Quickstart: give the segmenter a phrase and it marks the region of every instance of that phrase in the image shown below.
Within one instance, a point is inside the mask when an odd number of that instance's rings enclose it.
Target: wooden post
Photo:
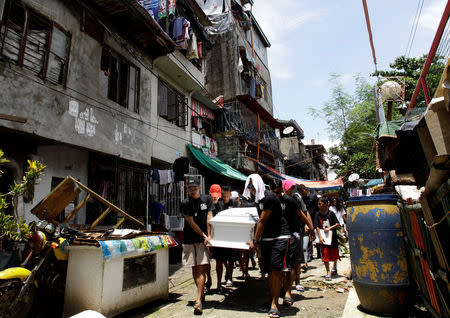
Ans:
[[[393,101],[388,101],[387,104],[387,121],[391,121],[392,115],[392,113]]]

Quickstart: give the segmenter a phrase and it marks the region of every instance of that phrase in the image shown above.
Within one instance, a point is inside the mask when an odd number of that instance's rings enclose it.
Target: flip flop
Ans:
[[[202,315],[203,311],[202,310],[202,304],[199,302],[195,302],[194,307],[194,315]]]
[[[286,306],[292,306],[294,302],[292,298],[288,297],[285,297],[283,300],[283,305]]]
[[[277,310],[273,308],[271,308],[268,313],[269,317],[272,318],[279,318],[280,316],[280,311]]]

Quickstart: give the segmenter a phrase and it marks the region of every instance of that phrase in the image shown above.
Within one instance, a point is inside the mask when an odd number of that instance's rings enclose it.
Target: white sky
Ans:
[[[325,121],[318,118],[312,118],[308,113],[308,107],[321,107],[325,101],[329,100],[332,87],[329,82],[329,73],[340,74],[343,82],[349,93],[353,93],[353,76],[359,73],[370,81],[375,80],[369,76],[374,70],[374,66],[364,14],[362,1],[346,1],[326,0],[316,1],[294,0],[254,0],[253,12],[255,17],[271,43],[268,50],[269,64],[272,80],[272,91],[274,106],[274,117],[286,120],[295,119],[304,130],[306,136],[303,141],[306,145],[312,139],[328,148],[334,142],[330,140]],[[378,67],[379,70],[387,70],[395,58],[405,54],[416,11],[420,0],[367,0]],[[428,0],[424,2],[411,51],[409,57],[417,57],[429,51],[446,2],[445,0]]]

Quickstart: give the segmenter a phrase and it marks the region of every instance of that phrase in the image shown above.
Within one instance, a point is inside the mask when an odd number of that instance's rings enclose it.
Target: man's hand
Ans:
[[[324,229],[324,233],[327,233],[329,230],[329,228],[327,227],[325,228]]]
[[[314,231],[310,231],[309,235],[310,237],[310,241],[314,241],[316,239],[315,232]]]
[[[319,237],[319,243],[322,244],[323,244],[325,240],[324,239],[323,237]]]
[[[208,236],[207,235],[204,239],[204,243],[206,246],[211,245],[210,242],[211,238]]]
[[[256,246],[254,245],[253,241],[249,241],[251,242],[246,242],[247,245],[249,245],[249,250],[253,252],[254,251],[256,250]]]

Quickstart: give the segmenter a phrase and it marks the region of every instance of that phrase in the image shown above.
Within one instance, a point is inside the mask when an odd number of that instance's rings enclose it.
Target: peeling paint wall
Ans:
[[[186,154],[186,143],[190,141],[189,127],[180,128],[157,115],[157,69],[152,69],[152,61],[144,56],[139,57],[151,71],[145,68],[113,39],[106,32],[104,42],[140,69],[139,102],[139,113],[127,109],[101,95],[100,66],[102,50],[101,44],[80,30],[81,12],[72,2],[57,0],[36,1],[27,0],[22,1],[39,13],[60,25],[65,30],[71,34],[69,63],[66,87],[49,83],[17,66],[0,62],[0,113],[25,118],[27,123],[20,123],[1,120],[0,126],[90,150],[107,154],[143,164],[150,165],[152,156],[172,163],[178,156]],[[189,98],[190,94],[181,87],[176,87]]]

